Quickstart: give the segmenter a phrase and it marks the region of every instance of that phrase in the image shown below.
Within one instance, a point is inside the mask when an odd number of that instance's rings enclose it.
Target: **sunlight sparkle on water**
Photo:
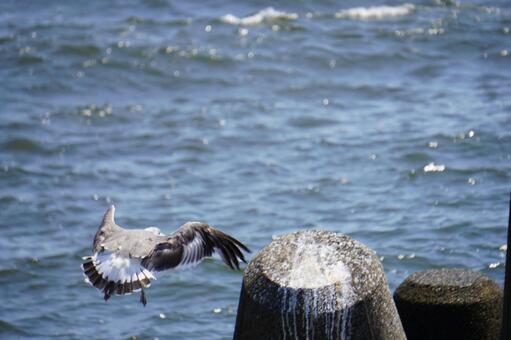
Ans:
[[[423,167],[424,172],[443,172],[445,169],[446,168],[445,165],[437,165],[432,162]]]

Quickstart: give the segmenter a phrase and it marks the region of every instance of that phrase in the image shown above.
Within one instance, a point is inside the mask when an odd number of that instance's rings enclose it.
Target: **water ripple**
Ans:
[[[33,153],[36,154],[50,154],[51,151],[44,147],[38,142],[30,139],[24,138],[11,138],[1,144],[0,148],[5,151],[8,152]]]
[[[392,290],[412,272],[428,268],[459,266],[479,270],[502,283],[503,271],[504,222],[511,171],[510,99],[511,77],[507,72],[510,56],[511,13],[503,1],[481,1],[476,4],[441,1],[364,7],[319,3],[282,3],[272,11],[259,4],[223,1],[207,9],[190,2],[135,0],[128,6],[121,2],[41,3],[28,1],[23,7],[0,1],[1,116],[0,121],[0,233],[0,286],[5,298],[0,332],[5,338],[37,337],[88,338],[167,337],[205,339],[231,337],[242,273],[229,271],[218,259],[208,260],[193,271],[174,273],[160,279],[148,292],[149,303],[142,313],[136,296],[103,301],[102,296],[84,283],[79,267],[80,257],[90,252],[91,242],[106,206],[116,204],[119,224],[132,227],[155,225],[169,233],[187,220],[202,220],[229,232],[256,251],[271,241],[271,236],[311,227],[347,233],[370,246],[380,255]]]

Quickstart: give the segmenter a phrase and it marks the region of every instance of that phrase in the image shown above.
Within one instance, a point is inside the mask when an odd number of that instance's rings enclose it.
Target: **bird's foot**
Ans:
[[[140,301],[143,305],[145,307],[147,303],[147,299],[146,299],[144,290],[143,289],[141,290]]]

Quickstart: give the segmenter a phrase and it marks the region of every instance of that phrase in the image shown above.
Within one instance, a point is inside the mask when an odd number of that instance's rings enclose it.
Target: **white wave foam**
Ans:
[[[252,15],[241,18],[235,16],[231,14],[224,15],[221,19],[224,23],[235,25],[244,25],[248,26],[260,24],[264,22],[269,22],[277,20],[294,20],[298,18],[298,14],[294,13],[290,13],[278,11],[271,7],[268,7]]]
[[[385,6],[363,7],[358,7],[339,11],[335,15],[336,18],[343,19],[357,19],[362,20],[381,19],[387,17],[403,16],[408,14],[412,12],[416,7],[412,4],[404,4],[397,6]]]

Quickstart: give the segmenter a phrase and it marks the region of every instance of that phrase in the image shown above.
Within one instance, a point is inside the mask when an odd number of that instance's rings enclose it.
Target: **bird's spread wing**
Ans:
[[[197,264],[204,258],[212,255],[213,252],[218,251],[226,264],[232,269],[239,269],[239,260],[246,262],[242,251],[250,252],[248,248],[236,239],[211,227],[206,224],[198,222],[188,222],[179,228],[174,234],[164,237],[160,237],[161,242],[157,243],[149,255],[142,259],[142,265],[147,269],[151,271],[162,271],[168,269],[175,269]]]

